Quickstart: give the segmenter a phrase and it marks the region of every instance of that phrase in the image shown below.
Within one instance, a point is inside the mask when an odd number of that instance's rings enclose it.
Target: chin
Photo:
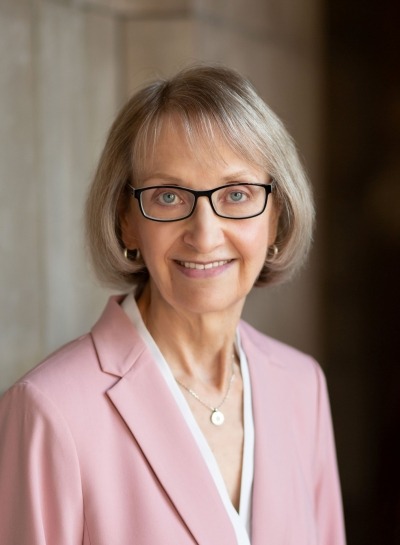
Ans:
[[[233,299],[229,297],[229,300],[222,298],[217,295],[207,294],[198,294],[192,293],[188,299],[178,298],[180,299],[171,305],[177,310],[181,307],[185,312],[189,312],[193,314],[210,314],[217,313],[234,312],[237,310],[241,311],[245,301],[245,297]]]

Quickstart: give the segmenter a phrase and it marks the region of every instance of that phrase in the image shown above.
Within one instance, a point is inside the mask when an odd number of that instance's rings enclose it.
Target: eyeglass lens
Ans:
[[[265,206],[267,193],[265,186],[248,184],[249,185],[232,185],[234,184],[217,189],[211,195],[212,205],[216,214],[229,218],[243,218],[253,216],[262,212]],[[195,195],[186,189],[177,187],[170,187],[163,186],[147,188],[141,193],[141,204],[145,215],[151,218],[167,221],[185,218],[191,214],[195,205],[196,199]]]

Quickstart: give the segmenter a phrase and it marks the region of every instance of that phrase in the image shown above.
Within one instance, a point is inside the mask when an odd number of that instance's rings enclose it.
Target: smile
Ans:
[[[220,260],[222,261],[217,261],[206,263],[201,263],[189,262],[179,261],[179,264],[185,268],[190,269],[204,270],[209,269],[220,267],[228,263],[229,263],[230,260]]]

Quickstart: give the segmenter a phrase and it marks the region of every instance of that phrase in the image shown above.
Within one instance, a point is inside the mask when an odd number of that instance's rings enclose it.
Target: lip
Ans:
[[[213,260],[215,261],[205,262],[206,263],[187,261],[178,261],[179,265],[183,266],[185,268],[190,269],[203,270],[207,270],[215,268],[220,267],[228,263],[231,260]]]
[[[230,266],[233,261],[232,259],[224,259],[220,260],[214,260],[205,262],[193,261],[179,260],[175,260],[175,262],[180,271],[186,276],[192,278],[208,278],[216,276],[224,272]]]

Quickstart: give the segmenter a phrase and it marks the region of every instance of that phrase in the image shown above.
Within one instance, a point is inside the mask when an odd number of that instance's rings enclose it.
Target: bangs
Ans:
[[[157,148],[160,137],[166,124],[182,129],[188,145],[194,156],[202,157],[206,156],[210,158],[210,162],[219,162],[223,160],[218,150],[217,141],[223,142],[239,157],[253,165],[270,173],[270,164],[261,143],[261,139],[257,138],[255,129],[250,127],[243,119],[235,123],[234,119],[225,119],[221,116],[214,113],[202,111],[182,111],[182,109],[168,109],[168,111],[158,111],[152,116],[147,118],[138,132],[132,147],[132,184],[137,186],[146,175],[147,171],[152,168],[153,162],[157,152]]]

